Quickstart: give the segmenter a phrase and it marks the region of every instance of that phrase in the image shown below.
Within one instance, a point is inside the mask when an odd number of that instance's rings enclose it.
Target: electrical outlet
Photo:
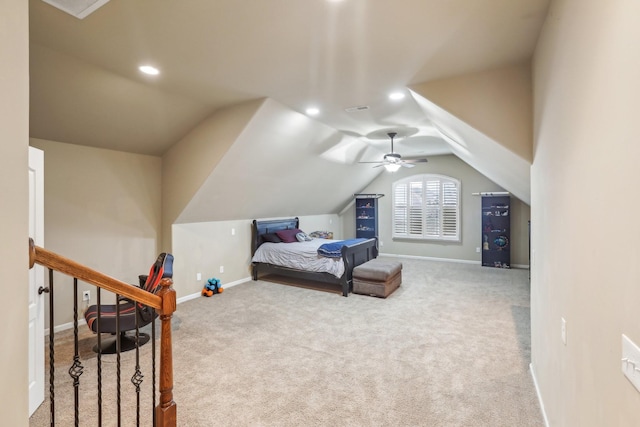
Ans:
[[[224,273],[224,266],[220,266],[220,270],[219,268],[220,273]]]
[[[566,345],[567,341],[567,337],[566,320],[563,318],[561,318],[561,338],[564,345]]]
[[[197,273],[196,275],[196,279],[197,281],[201,281],[202,280],[202,276],[201,273]]]
[[[476,247],[476,253],[480,253],[481,251],[480,247]]]
[[[622,372],[638,391],[640,391],[640,349],[633,341],[623,334],[622,337]]]
[[[231,235],[235,235],[235,228],[232,228],[231,231]]]
[[[89,292],[88,290],[83,292],[83,301],[90,301],[90,290]]]

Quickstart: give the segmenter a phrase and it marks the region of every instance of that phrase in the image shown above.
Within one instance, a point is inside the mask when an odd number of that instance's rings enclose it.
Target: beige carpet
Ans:
[[[528,367],[530,356],[528,271],[495,269],[471,265],[400,258],[404,265],[402,286],[386,300],[360,295],[340,296],[338,288],[323,291],[265,281],[249,282],[227,289],[223,294],[179,304],[174,327],[174,394],[181,426],[544,426]],[[73,392],[66,375],[70,361],[55,369],[61,382],[56,391],[56,416],[60,426],[73,425]],[[85,370],[80,394],[95,398],[95,381],[89,378],[95,371],[95,356],[84,351]],[[126,417],[135,404],[130,379],[133,367],[122,374]],[[45,402],[32,418],[31,426],[48,426],[49,406]],[[96,425],[94,405],[84,402],[82,425]],[[115,389],[110,385],[103,395],[106,406],[114,407]],[[105,371],[114,372],[116,356],[105,356]],[[106,408],[104,425],[117,425]],[[128,363],[133,362],[133,351],[121,356]],[[151,425],[146,412],[140,425]],[[128,418],[121,425],[135,425],[135,419]],[[150,376],[146,376],[142,387],[150,387]],[[147,354],[151,345],[145,345],[141,352]],[[96,339],[83,332],[84,340]]]

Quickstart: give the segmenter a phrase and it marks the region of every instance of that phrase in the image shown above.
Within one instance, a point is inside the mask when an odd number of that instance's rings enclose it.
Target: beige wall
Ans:
[[[180,224],[173,225],[173,253],[175,257],[174,287],[179,298],[189,297],[200,292],[206,279],[213,277],[220,279],[223,286],[251,278],[251,226],[253,219],[241,220]],[[339,216],[330,214],[329,215],[299,216],[300,226],[303,231],[310,232],[317,230],[336,230],[334,238],[339,238],[341,226]],[[197,273],[201,273],[202,280],[197,281]],[[224,272],[220,274],[220,266],[224,266]]]
[[[6,0],[1,2],[0,25],[0,72],[0,168],[1,173],[0,188],[3,210],[0,228],[0,257],[2,264],[0,271],[0,289],[2,293],[4,321],[0,323],[0,409],[1,425],[21,427],[28,425],[28,369],[27,364],[28,338],[28,253],[27,249],[28,231],[28,127],[29,114],[28,3],[22,0]]]
[[[522,63],[471,74],[433,81],[413,86],[412,89],[491,138],[522,158],[530,162],[532,158],[532,109],[531,68],[529,62]]]
[[[89,267],[129,283],[138,284],[138,275],[147,273],[159,251],[161,215],[161,159],[156,157],[81,146],[31,138],[30,144],[44,151],[45,169],[45,236],[46,248]],[[55,273],[54,278],[56,289],[55,325],[72,322],[72,282],[70,277]],[[80,283],[80,289],[92,290],[92,304],[96,301],[95,287]]]
[[[534,57],[535,140],[532,173],[532,367],[538,382],[550,427],[640,426],[640,394],[621,373],[621,334],[626,335],[640,345],[640,274],[637,238],[640,234],[640,223],[637,218],[640,200],[636,185],[640,180],[638,130],[638,112],[640,108],[640,57],[638,53],[640,42],[640,2],[633,0],[558,0],[553,3]],[[567,321],[567,344],[563,345],[561,338],[561,317]]]
[[[250,258],[251,220],[225,221],[184,224],[174,224],[172,228],[173,253],[175,257],[174,270],[174,286],[178,298],[184,298],[200,292],[206,280],[213,277],[220,279],[224,288],[230,283],[250,277]],[[196,273],[201,273],[201,280],[197,280]],[[220,266],[224,266],[224,273],[219,272]],[[236,231],[232,236],[232,229]]]
[[[184,209],[202,185],[229,148],[234,143],[263,101],[259,100],[245,103],[218,111],[197,126],[187,135],[164,154],[162,164],[162,189],[163,193],[162,208],[162,234],[163,238],[162,247],[165,251],[171,249],[171,227]]]
[[[481,254],[476,252],[476,248],[482,245],[481,220],[481,197],[472,195],[472,193],[490,191],[504,191],[503,189],[479,173],[454,155],[431,156],[428,163],[410,169],[402,168],[397,173],[383,173],[366,188],[361,193],[378,193],[386,195],[379,199],[379,221],[380,253],[387,254],[417,256],[480,262]],[[392,185],[395,181],[412,175],[430,173],[450,176],[461,181],[462,242],[446,242],[395,240],[391,238],[392,232],[391,216],[392,206]],[[528,234],[529,206],[512,196],[511,237],[512,250],[511,255],[511,265],[528,266]],[[341,215],[345,238],[355,238],[355,208],[351,206]]]

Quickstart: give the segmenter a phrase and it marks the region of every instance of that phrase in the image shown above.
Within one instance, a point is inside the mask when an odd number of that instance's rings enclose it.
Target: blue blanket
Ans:
[[[346,245],[352,245],[366,240],[368,239],[362,238],[355,239],[346,240],[327,243],[323,244],[319,247],[317,251],[319,255],[327,257],[336,258],[342,257],[341,256],[342,247]]]

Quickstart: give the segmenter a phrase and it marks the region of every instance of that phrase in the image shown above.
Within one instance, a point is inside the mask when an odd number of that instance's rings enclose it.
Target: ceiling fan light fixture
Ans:
[[[387,171],[392,173],[397,171],[400,169],[401,165],[396,163],[388,163],[390,164],[385,164],[384,166]]]

